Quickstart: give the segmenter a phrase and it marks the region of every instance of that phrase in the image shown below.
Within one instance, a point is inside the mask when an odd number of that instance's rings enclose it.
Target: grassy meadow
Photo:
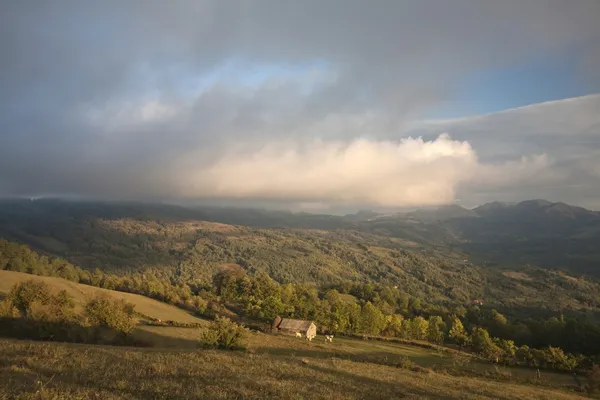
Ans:
[[[368,361],[360,361],[345,357],[343,352],[334,357],[316,343],[286,347],[287,339],[262,334],[253,337],[248,351],[231,351],[153,348],[144,349],[33,342],[0,339],[0,398],[41,399],[71,398],[76,399],[119,399],[124,398],[163,399],[248,399],[269,398],[292,399],[384,399],[399,398],[486,399],[579,399],[578,394],[540,385],[525,384],[466,376],[454,376],[424,368],[404,369]],[[339,341],[342,348],[352,348],[352,343]],[[259,342],[265,343],[265,347],[260,347]]]
[[[364,340],[337,336],[332,343],[327,343],[323,335],[319,335],[311,342],[291,336],[267,334],[254,331],[249,337],[247,344],[247,351],[252,354],[305,359],[345,360],[354,362],[393,367],[401,366],[406,369],[406,360],[410,361],[416,370],[428,369],[432,372],[457,376],[478,377],[508,382],[537,385],[570,391],[575,390],[573,375],[545,370],[541,372],[540,380],[537,382],[536,371],[530,368],[498,366],[479,359],[466,352],[435,350],[406,344],[374,340]],[[159,348],[199,349],[199,330],[191,328],[152,326],[139,326],[135,333],[135,337],[153,342]],[[585,383],[585,377],[580,377],[581,382]]]
[[[73,298],[76,304],[76,308],[82,309],[88,299],[92,298],[98,294],[105,294],[114,299],[122,299],[129,303],[134,304],[136,312],[154,319],[167,320],[183,323],[202,323],[206,321],[195,317],[186,311],[171,305],[140,295],[115,291],[76,283],[60,278],[38,276],[24,273],[2,270],[0,270],[0,298],[8,294],[14,284],[30,280],[45,282],[50,286],[57,291],[64,290]]]
[[[304,399],[387,399],[391,398],[498,399],[568,399],[581,398],[571,375],[544,371],[538,381],[534,370],[523,368],[508,368],[485,363],[467,353],[429,348],[389,341],[369,340],[337,336],[328,344],[320,334],[311,342],[296,337],[251,331],[246,341],[246,351],[204,350],[200,345],[201,328],[149,325],[148,318],[140,317],[132,336],[144,343],[151,343],[153,347],[141,348],[0,339],[0,399],[134,399],[252,399],[257,398]],[[57,290],[67,290],[81,309],[88,299],[101,292],[134,304],[137,312],[150,318],[205,325],[210,322],[195,317],[180,309],[142,296],[112,291],[70,282],[59,278],[42,277],[0,270],[0,298],[16,283],[32,279],[45,282]]]

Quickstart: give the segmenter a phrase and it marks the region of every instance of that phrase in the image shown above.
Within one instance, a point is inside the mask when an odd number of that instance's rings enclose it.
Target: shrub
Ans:
[[[403,369],[412,370],[415,366],[415,364],[412,360],[405,356],[402,356],[396,364],[396,367],[399,368]]]
[[[134,311],[134,306],[121,299],[117,300],[113,300],[105,295],[99,295],[86,303],[85,312],[90,324],[100,327],[109,328],[121,334],[128,334],[135,328]]]
[[[12,302],[7,299],[3,299],[5,300],[0,301],[0,318],[14,318],[18,317],[18,310],[13,306]]]
[[[206,329],[201,332],[201,341],[203,345],[213,347],[226,349],[243,348],[244,346],[248,331],[247,329],[225,317],[217,317]]]
[[[35,302],[42,304],[49,304],[53,299],[50,288],[46,283],[32,280],[27,281],[16,284],[12,287],[7,299],[23,316],[26,316],[31,304]]]
[[[22,328],[26,331],[28,336],[38,339],[48,340],[71,341],[82,341],[86,339],[85,330],[80,324],[72,306],[53,301],[46,304],[35,302],[30,303],[27,312],[27,316],[23,322]]]
[[[84,337],[82,328],[74,311],[74,302],[65,290],[55,295],[47,284],[31,280],[14,285],[6,299],[0,303],[0,316],[7,318],[3,323],[3,333],[9,335],[33,339],[52,340],[81,341]]]

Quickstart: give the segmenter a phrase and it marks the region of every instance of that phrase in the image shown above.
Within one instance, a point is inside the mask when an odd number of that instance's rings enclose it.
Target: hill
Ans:
[[[205,323],[206,321],[195,317],[181,309],[143,296],[134,294],[114,291],[76,283],[61,278],[51,277],[44,277],[23,273],[10,271],[0,270],[0,297],[7,295],[13,285],[25,281],[31,280],[44,282],[57,291],[64,290],[74,299],[77,308],[81,309],[88,299],[92,298],[100,294],[106,295],[113,299],[122,299],[134,305],[137,312],[150,318],[189,324],[198,323]]]
[[[600,248],[596,245],[600,239],[600,213],[561,203],[554,203],[542,200],[532,200],[513,204],[489,204],[473,209],[480,218],[464,218],[445,221],[444,226],[453,231],[465,241],[459,246],[465,250],[498,265],[507,266],[530,264],[545,268],[556,268],[599,277]]]
[[[358,222],[358,230],[385,236],[408,239],[428,248],[444,248],[467,253],[469,257],[483,265],[492,267],[511,268],[528,265],[549,269],[558,269],[596,277],[600,276],[600,249],[596,244],[600,239],[600,213],[582,208],[561,203],[555,203],[544,200],[529,200],[517,203],[492,202],[469,210],[455,205],[442,207],[435,209],[423,209],[412,212],[380,217]]]
[[[396,237],[394,232],[376,234],[352,230],[337,230],[254,228],[192,219],[178,208],[164,207],[154,205],[137,207],[130,205],[47,202],[38,201],[18,204],[9,215],[10,207],[0,209],[6,224],[0,224],[0,235],[25,243],[44,254],[62,257],[88,270],[98,268],[120,274],[129,274],[149,268],[159,268],[173,284],[208,285],[214,274],[226,265],[239,265],[251,275],[263,270],[280,283],[305,283],[322,286],[352,282],[358,283],[375,282],[398,287],[409,295],[435,303],[464,303],[483,298],[491,305],[513,312],[518,308],[562,310],[596,309],[600,303],[598,284],[591,280],[575,279],[565,274],[532,268],[515,270],[518,274],[486,268],[484,263],[443,245],[427,246],[418,242],[418,237],[410,239]],[[415,237],[431,232],[430,226],[438,227],[444,238],[452,233],[440,223],[416,223],[404,220],[383,219],[366,222],[379,231],[410,225]]]
[[[476,252],[467,256],[460,248],[484,249],[487,242],[485,233],[469,242],[462,238],[457,225],[466,221],[485,221],[487,217],[454,218],[448,221],[424,222],[400,216],[384,217],[358,222],[353,229],[313,229],[257,228],[225,224],[197,219],[196,211],[174,206],[136,204],[47,201],[15,201],[0,208],[0,235],[27,244],[43,254],[62,257],[88,270],[100,269],[124,275],[150,268],[158,269],[172,284],[202,287],[211,284],[213,275],[227,265],[237,265],[251,275],[263,271],[280,283],[305,283],[321,287],[346,283],[378,283],[399,287],[403,292],[431,303],[465,304],[474,299],[484,299],[489,304],[510,313],[520,308],[568,312],[596,310],[600,303],[600,288],[594,280],[573,277],[568,274],[519,265],[512,269],[500,270],[487,268],[502,247],[491,248],[489,259]]]
[[[458,205],[446,205],[448,206],[443,206],[432,209],[421,209],[404,214],[406,217],[423,221],[436,221],[447,220],[459,218],[465,218],[476,217],[479,215],[473,210],[467,209]]]

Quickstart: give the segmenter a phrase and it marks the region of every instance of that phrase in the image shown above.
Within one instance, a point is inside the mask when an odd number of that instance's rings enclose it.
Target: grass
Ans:
[[[114,291],[81,284],[75,283],[61,278],[45,277],[10,271],[0,270],[0,296],[8,294],[12,286],[17,283],[29,280],[42,281],[48,284],[57,291],[64,290],[74,298],[77,308],[82,309],[87,300],[99,294],[103,293],[114,299],[122,299],[135,305],[135,311],[149,317],[166,321],[169,320],[184,323],[205,323],[206,321],[195,317],[187,312],[181,309],[150,298],[139,295]]]
[[[578,399],[571,375],[543,371],[541,381],[535,381],[535,371],[523,368],[505,368],[479,362],[467,354],[457,354],[394,342],[335,337],[333,343],[326,343],[321,334],[312,342],[289,336],[253,332],[248,336],[247,351],[203,350],[199,348],[200,329],[149,325],[140,323],[134,333],[135,337],[154,344],[154,349],[49,343],[0,339],[0,399],[116,398],[154,398],[250,399],[257,398],[303,399],[413,398],[478,399]],[[80,308],[90,296],[103,292],[114,298],[122,298],[134,304],[137,311],[152,318],[187,323],[207,323],[182,310],[142,296],[107,290],[74,283],[58,278],[41,277],[0,270],[0,295],[8,292],[15,283],[30,279],[45,281],[57,290],[63,289],[73,296]]]
[[[42,399],[47,398],[97,398],[108,399],[127,398],[168,399],[248,399],[269,398],[292,399],[352,399],[425,398],[460,399],[577,399],[578,395],[532,385],[526,385],[468,377],[457,377],[422,369],[416,372],[374,363],[359,362],[339,357],[320,357],[252,350],[246,351],[140,349],[51,343],[40,343],[0,339],[0,374],[3,383],[0,387],[0,398]],[[270,346],[285,344],[285,339],[269,336]],[[258,335],[257,342],[263,341],[267,335]]]
[[[320,334],[310,343],[298,338],[282,335],[274,335],[255,332],[249,338],[247,345],[249,351],[255,354],[266,354],[278,357],[296,357],[312,359],[340,359],[349,361],[393,367],[401,363],[407,357],[419,367],[432,369],[436,371],[457,376],[478,377],[516,383],[531,383],[536,381],[536,371],[529,368],[499,366],[477,360],[468,353],[453,354],[420,347],[390,342],[371,340],[364,340],[340,337],[335,337],[333,343],[327,343]],[[138,338],[155,343],[157,347],[167,348],[198,349],[199,329],[147,326],[140,326],[135,334]],[[557,389],[573,390],[574,386],[573,377],[569,374],[547,371],[541,371],[541,380],[536,384]],[[581,380],[585,382],[585,378],[580,377]]]

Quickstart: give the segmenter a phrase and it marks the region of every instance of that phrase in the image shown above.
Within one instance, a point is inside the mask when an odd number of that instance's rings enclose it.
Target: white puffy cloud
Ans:
[[[420,138],[406,138],[396,142],[356,139],[346,143],[337,141],[314,141],[301,146],[295,143],[268,144],[258,151],[249,153],[237,152],[226,154],[205,169],[200,169],[191,180],[193,184],[183,194],[187,196],[205,196],[298,201],[314,201],[336,203],[370,204],[378,206],[391,206],[433,204],[440,204],[453,201],[457,184],[469,178],[477,163],[475,152],[468,143],[453,140],[447,135],[442,135],[435,140],[425,141]]]

